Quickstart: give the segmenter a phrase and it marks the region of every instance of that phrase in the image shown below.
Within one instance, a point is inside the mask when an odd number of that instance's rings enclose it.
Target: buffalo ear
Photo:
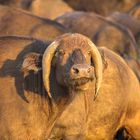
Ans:
[[[37,71],[41,70],[42,66],[42,55],[37,53],[30,53],[28,54],[24,57],[23,62],[21,67],[21,71],[24,73],[28,73],[30,71],[39,72]]]

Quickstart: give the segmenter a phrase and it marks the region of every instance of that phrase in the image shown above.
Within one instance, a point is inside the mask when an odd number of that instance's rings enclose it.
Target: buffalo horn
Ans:
[[[103,70],[102,60],[101,56],[97,48],[92,41],[89,40],[88,43],[90,45],[91,49],[91,56],[94,63],[95,69],[95,75],[96,79],[95,88],[95,97],[94,100],[97,96],[98,92],[101,85],[102,79],[102,68]]]
[[[56,48],[57,50],[58,45],[59,45],[57,41],[55,41],[51,43],[45,51],[43,57],[42,63],[43,71],[43,79],[44,85],[49,97],[52,98],[50,91],[50,82],[49,78],[51,69],[51,62],[54,55]]]

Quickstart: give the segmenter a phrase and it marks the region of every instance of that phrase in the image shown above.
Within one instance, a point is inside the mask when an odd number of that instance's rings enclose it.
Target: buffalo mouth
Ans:
[[[70,79],[69,81],[69,85],[73,88],[79,87],[85,85],[93,80],[93,78],[88,78],[84,77],[82,78],[74,79]]]

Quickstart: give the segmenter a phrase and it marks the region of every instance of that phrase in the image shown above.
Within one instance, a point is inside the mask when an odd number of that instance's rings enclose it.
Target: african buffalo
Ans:
[[[56,37],[65,33],[68,32],[62,25],[54,21],[47,19],[41,18],[24,11],[8,7],[4,6],[0,6],[0,36],[4,35],[8,35],[25,36],[31,36],[39,39],[46,40],[51,40],[51,41],[55,39]]]
[[[140,94],[139,83],[136,77],[132,71],[127,65],[122,58],[113,52],[105,48],[101,48],[97,49],[95,45],[85,36],[78,34],[64,34],[50,44],[30,38],[12,37],[0,37],[0,108],[0,139],[12,139],[16,140],[21,139],[39,139],[78,140],[102,140],[100,139],[112,140],[116,133],[121,127],[125,127],[128,132],[135,138],[139,140],[140,138]]]

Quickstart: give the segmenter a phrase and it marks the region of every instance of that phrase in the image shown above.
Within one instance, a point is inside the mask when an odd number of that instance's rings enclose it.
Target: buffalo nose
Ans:
[[[74,65],[73,65],[71,69],[71,73],[72,75],[76,75],[83,76],[83,77],[89,75],[92,71],[92,69],[90,65],[84,64],[76,64]]]

